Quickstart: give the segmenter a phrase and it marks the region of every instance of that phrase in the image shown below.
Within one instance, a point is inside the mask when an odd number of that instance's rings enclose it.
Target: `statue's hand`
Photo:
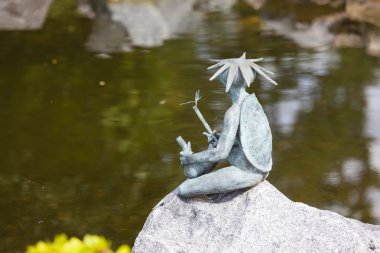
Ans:
[[[211,134],[207,133],[208,132],[203,132],[203,134],[207,137],[208,143],[214,147],[215,148],[217,146],[219,138],[220,138],[220,134],[215,131]]]
[[[180,154],[180,159],[181,165],[185,165],[190,164],[190,160],[192,155],[192,153],[187,151],[181,151]]]

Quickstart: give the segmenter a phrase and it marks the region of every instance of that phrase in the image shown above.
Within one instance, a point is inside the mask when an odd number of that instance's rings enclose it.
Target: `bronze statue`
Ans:
[[[210,79],[218,78],[225,87],[232,100],[232,106],[225,112],[223,129],[220,135],[210,128],[197,108],[197,102],[200,98],[198,93],[196,94],[194,110],[201,119],[207,130],[206,134],[209,144],[208,149],[198,153],[192,153],[190,142],[186,144],[182,137],[178,137],[177,141],[183,149],[180,153],[181,164],[188,179],[179,186],[177,190],[179,196],[188,197],[216,193],[222,193],[254,186],[261,182],[267,177],[272,166],[272,137],[270,127],[266,116],[255,95],[246,92],[245,88],[253,82],[257,72],[274,84],[278,84],[265,74],[274,74],[255,63],[263,59],[246,59],[245,53],[239,58],[216,60],[216,64],[207,69],[212,69],[220,67]],[[211,172],[218,162],[226,159],[231,166]]]

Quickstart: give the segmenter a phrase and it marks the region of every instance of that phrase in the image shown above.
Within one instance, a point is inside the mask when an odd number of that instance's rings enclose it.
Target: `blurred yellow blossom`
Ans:
[[[41,241],[37,242],[37,244],[27,247],[26,253],[131,253],[131,248],[127,245],[121,245],[115,252],[110,248],[112,243],[103,236],[91,235],[85,235],[82,241],[76,237],[68,238],[66,234],[61,234],[54,237],[53,242],[47,241]]]

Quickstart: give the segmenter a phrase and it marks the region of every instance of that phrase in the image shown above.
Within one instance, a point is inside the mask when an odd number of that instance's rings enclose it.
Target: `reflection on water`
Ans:
[[[274,168],[269,180],[291,199],[334,211],[369,222],[380,223],[379,106],[377,102],[380,92],[379,62],[365,54],[364,50],[303,49],[285,37],[261,30],[257,12],[244,5],[230,11],[205,15],[193,32],[169,41],[162,47],[151,49],[136,49],[128,53],[115,55],[110,59],[99,59],[84,50],[83,45],[91,31],[91,23],[61,10],[62,5],[69,10],[74,7],[74,2],[57,0],[43,30],[29,33],[0,32],[0,116],[2,120],[0,135],[0,221],[1,231],[0,248],[1,252],[22,251],[25,245],[61,232],[76,235],[95,233],[104,235],[118,244],[122,242],[132,244],[152,207],[164,196],[184,180],[178,161],[178,148],[174,139],[179,135],[192,141],[196,151],[205,145],[206,140],[201,133],[203,129],[191,108],[179,104],[192,98],[195,90],[200,88],[204,97],[198,105],[211,125],[219,126],[229,101],[220,85],[208,81],[207,58],[237,57],[245,50],[249,57],[265,57],[264,66],[275,71],[280,85],[275,88],[260,78],[250,90],[256,92],[269,118],[274,136]]]
[[[267,20],[265,23],[265,29],[276,32],[276,33],[293,40],[302,47],[309,48],[315,48],[322,47],[327,45],[333,41],[333,35],[329,32],[328,27],[325,20],[316,21],[310,25],[295,24],[289,19],[282,19],[280,20]]]
[[[167,40],[188,33],[194,32],[200,25],[206,13],[218,11],[226,13],[230,11],[237,2],[237,0],[189,0],[185,1],[181,0],[164,0],[152,1],[146,0],[142,1],[126,0],[111,2],[107,4],[101,0],[81,0],[77,10],[84,15],[95,19],[92,31],[86,44],[87,48],[91,51],[105,53],[126,52],[131,51],[133,46],[143,47],[147,48],[161,46]],[[245,8],[252,9],[250,8],[258,9],[262,7],[266,0],[245,0],[246,5]],[[94,12],[90,13],[93,8]]]
[[[130,51],[132,46],[149,47],[161,46],[168,39],[175,37],[179,34],[190,33],[198,26],[206,12],[215,11],[229,11],[237,0],[214,0],[210,1],[196,0],[189,0],[185,1],[179,0],[141,1],[126,0],[107,4],[107,9],[96,13],[92,32],[87,43],[87,48],[92,51],[106,53]]]
[[[366,98],[368,105],[366,112],[367,119],[365,133],[371,139],[371,143],[369,144],[370,158],[370,164],[380,175],[380,130],[378,126],[380,126],[380,117],[377,115],[380,115],[380,103],[377,101],[380,96],[380,86],[375,82],[373,86],[367,87],[365,90]],[[378,77],[380,73],[378,71]]]

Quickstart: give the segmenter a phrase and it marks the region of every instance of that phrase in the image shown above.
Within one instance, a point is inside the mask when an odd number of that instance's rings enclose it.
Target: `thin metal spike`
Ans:
[[[228,68],[230,67],[230,64],[227,63],[224,65],[216,72],[215,73],[209,80],[211,81],[215,79],[216,77]]]
[[[253,62],[258,62],[263,60],[265,58],[257,58],[255,59],[247,59],[248,61]]]
[[[274,75],[276,74],[271,71],[261,66],[256,64],[263,72],[273,75]]]
[[[226,63],[223,61],[221,61],[217,63],[211,66],[210,66],[207,68],[208,70],[211,69],[221,66]]]
[[[259,73],[261,75],[269,81],[275,85],[279,85],[276,82],[269,77],[261,70],[260,66],[254,63],[251,63],[250,66],[256,70],[258,74]]]
[[[232,65],[229,69],[227,80],[226,87],[226,92],[228,92],[232,85],[234,79],[238,71],[238,69],[237,65]]]
[[[262,70],[266,73],[273,75],[275,75],[275,73],[269,70],[262,67],[261,66],[261,70]]]
[[[242,75],[248,87],[249,87],[251,83],[253,78],[253,74],[252,70],[249,65],[243,64],[238,66],[240,67],[239,68]]]

